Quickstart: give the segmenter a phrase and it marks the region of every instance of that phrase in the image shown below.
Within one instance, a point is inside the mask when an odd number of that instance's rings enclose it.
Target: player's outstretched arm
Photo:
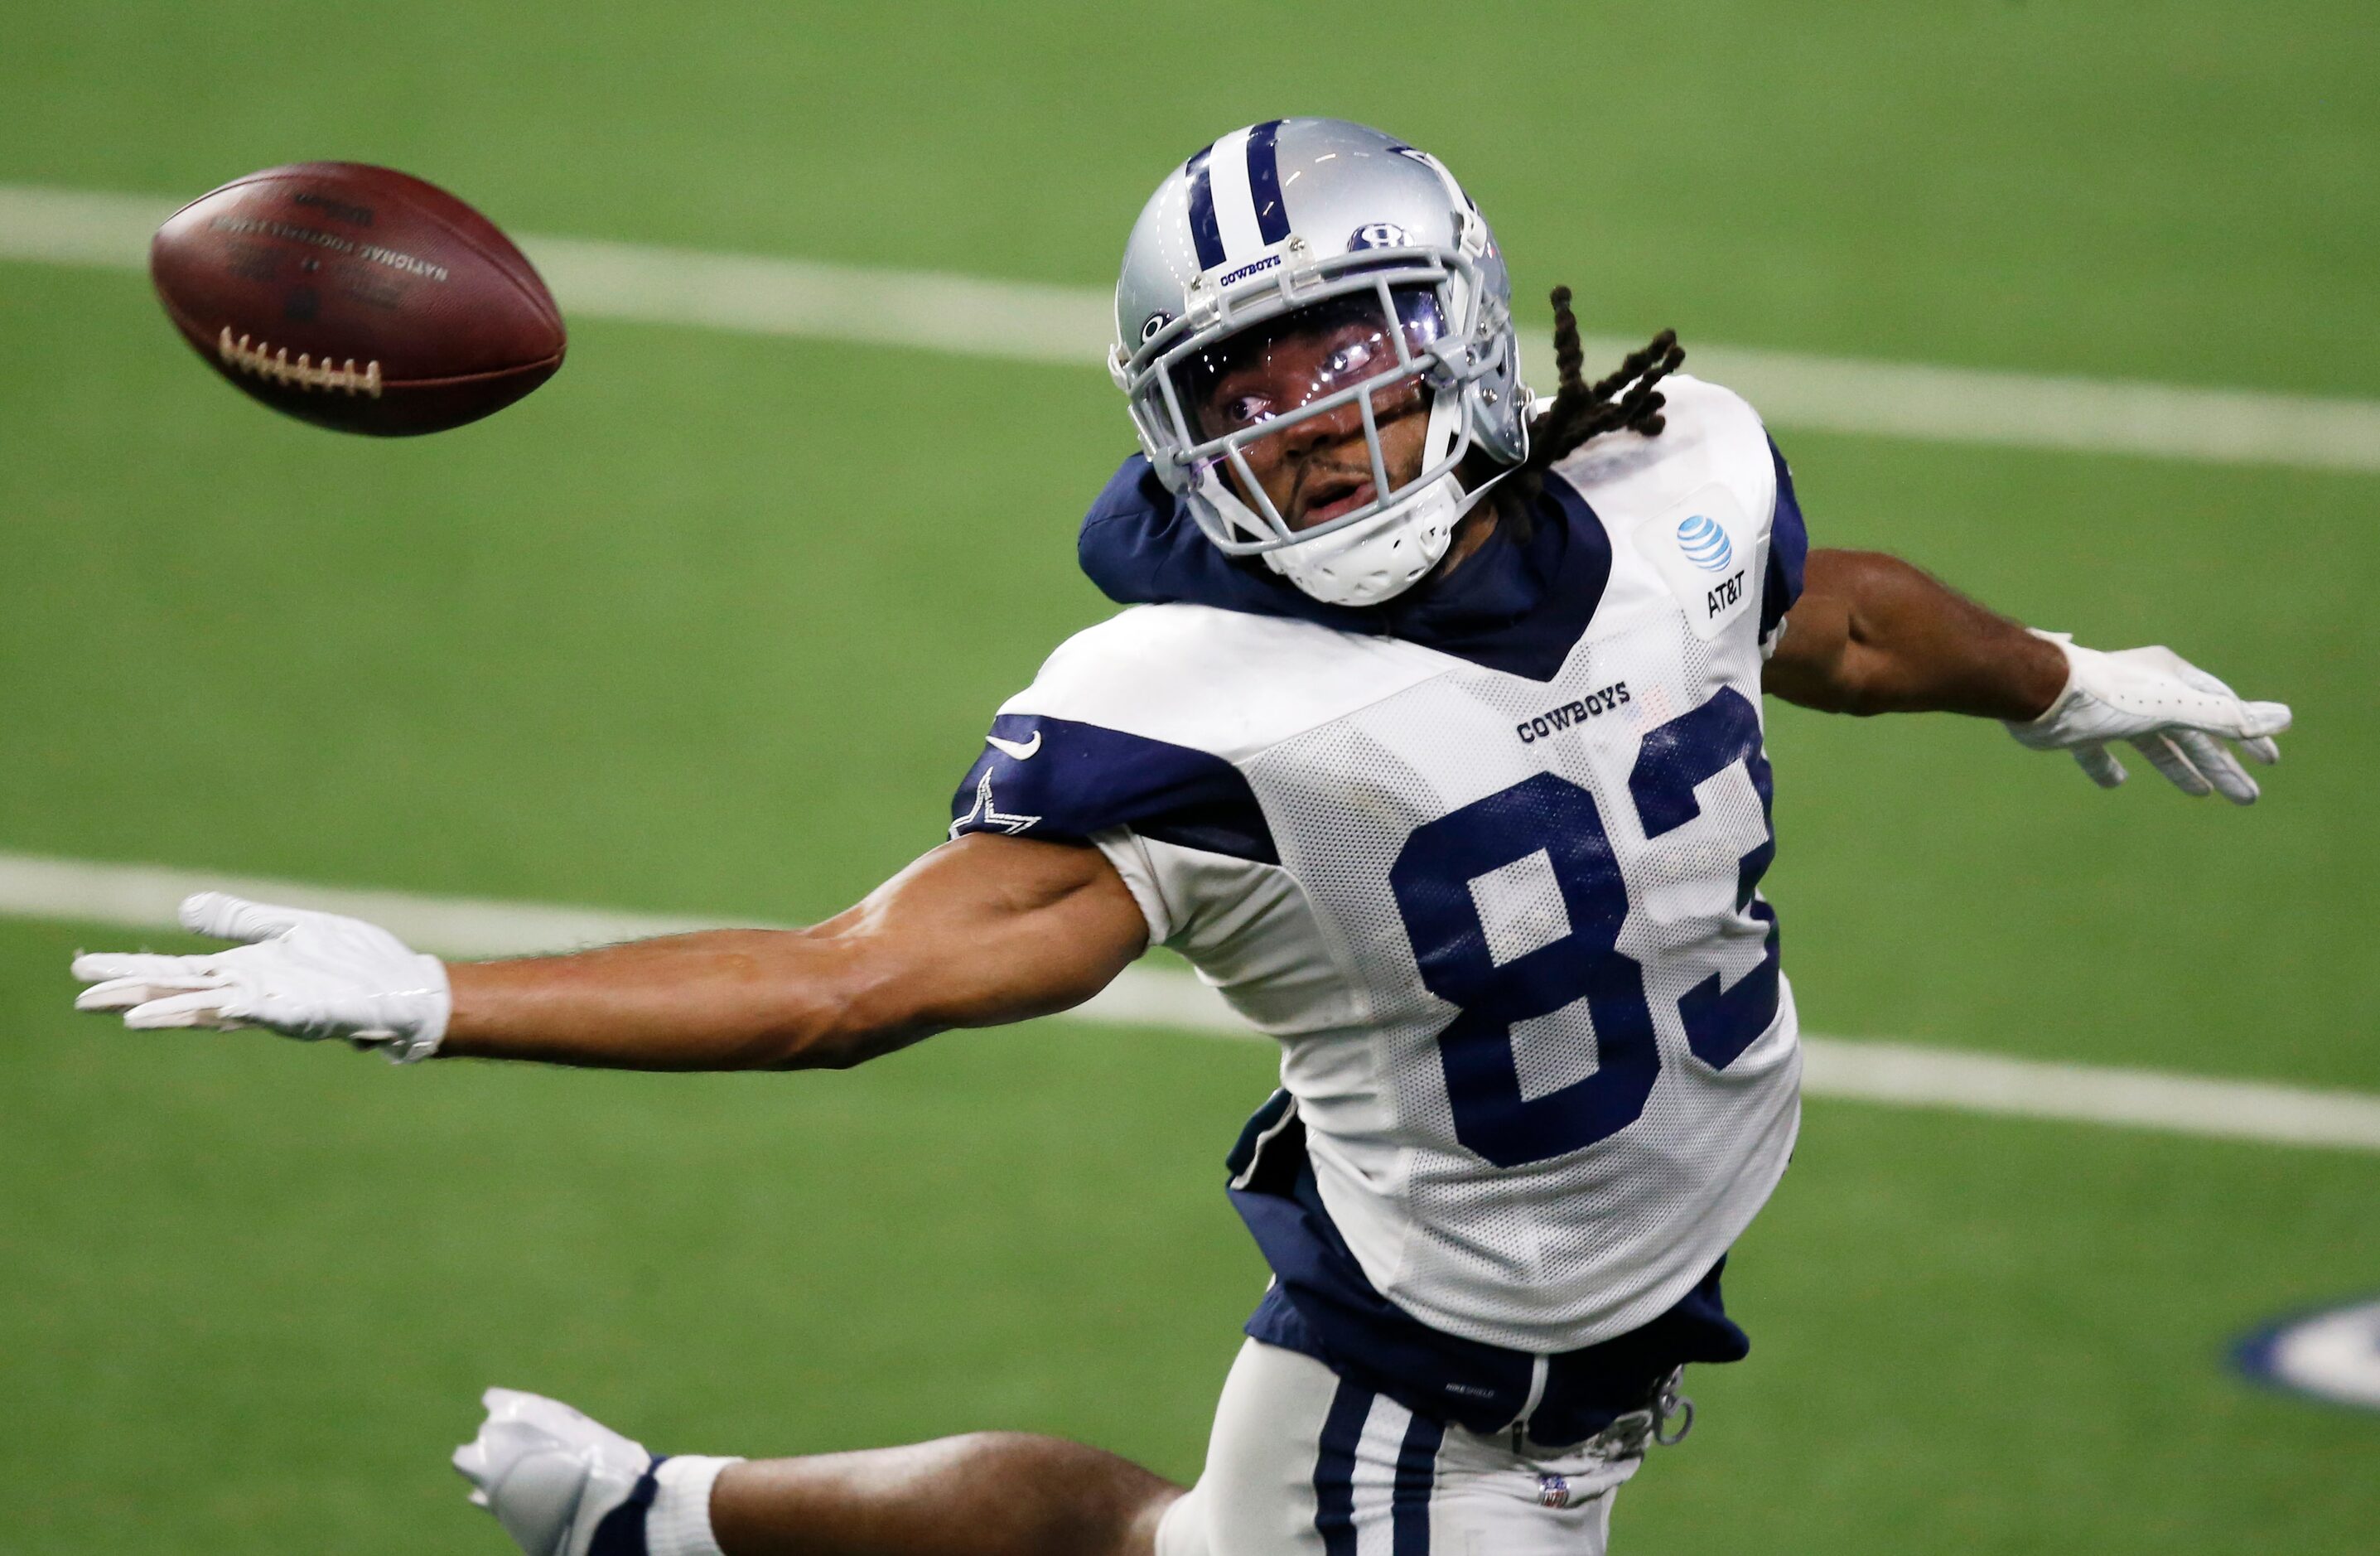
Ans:
[[[2036,749],[2068,749],[2095,782],[2112,788],[2127,775],[2107,744],[2127,741],[2177,786],[2194,796],[2218,792],[2240,805],[2254,801],[2259,790],[2225,742],[2264,763],[2279,758],[2273,738],[2291,722],[2286,704],[2244,701],[2220,681],[2160,646],[2102,653],[1998,615],[1903,561],[1882,553],[1828,550],[1809,553],[1803,586],[1765,672],[1764,689],[1795,703],[1836,713],[1948,711],[2002,720],[2020,742]]]
[[[188,928],[249,943],[203,956],[88,954],[76,959],[75,976],[93,984],[77,1002],[83,1010],[121,1011],[132,1027],[261,1026],[299,1039],[340,1038],[385,1048],[396,1058],[464,1055],[622,1068],[695,1070],[845,1067],[953,1027],[999,1025],[1066,1009],[1098,992],[1145,949],[1146,920],[1111,864],[1093,847],[973,834],[928,853],[846,913],[807,930],[702,931],[548,957],[451,965],[415,954],[384,930],[357,919],[201,894],[183,905]]]

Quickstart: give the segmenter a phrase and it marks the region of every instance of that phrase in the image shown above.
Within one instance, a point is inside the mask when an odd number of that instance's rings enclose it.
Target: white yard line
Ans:
[[[1934,441],[2380,473],[2380,402],[1858,360],[1753,348],[1695,346],[1694,371],[1742,392],[1774,426]],[[521,238],[570,314],[954,352],[1038,362],[1097,364],[1110,338],[1110,298],[1106,291],[559,237]],[[163,198],[0,185],[0,260],[121,269],[142,268],[149,236],[176,203]],[[1596,340],[1593,353],[1613,356],[1636,343]]]
[[[2380,1096],[2164,1073],[2051,1063],[1878,1041],[1807,1037],[1804,1089],[1808,1094],[1898,1105],[2081,1122],[2270,1143],[2380,1152]],[[492,956],[563,949],[715,926],[721,920],[340,888],[154,867],[0,854],[0,916],[86,923],[137,932],[169,929],[182,897],[204,889],[368,918],[423,950],[455,955]],[[1074,1015],[1086,1019],[1243,1039],[1257,1036],[1211,990],[1184,973],[1138,966]]]

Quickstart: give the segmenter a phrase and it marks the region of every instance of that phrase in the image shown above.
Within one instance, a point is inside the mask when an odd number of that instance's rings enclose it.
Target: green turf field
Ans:
[[[1208,7],[1196,18],[1036,7],[76,6],[25,0],[0,51],[0,182],[187,195],[263,164],[329,155],[405,165],[527,230],[1098,285],[1161,170],[1221,129],[1283,111],[1368,117],[1444,154],[1495,219],[1525,294],[1573,283],[1591,329],[1864,357],[2380,396],[2380,120],[2366,8],[2345,4],[1543,6]],[[1100,372],[594,322],[552,385],[492,422],[430,441],[371,445],[280,421],[210,380],[131,275],[0,263],[0,848],[414,890],[784,919],[830,913],[936,838],[990,711],[1102,602],[1072,568],[1072,522],[1130,440]],[[1219,1158],[1270,1075],[1257,1046],[1062,1024],[943,1039],[854,1076],[676,1079],[374,1064],[257,1038],[137,1039],[67,1014],[67,954],[123,932],[0,920],[0,1387],[17,1449],[0,1457],[0,1549],[15,1553],[505,1550],[442,1464],[489,1381],[552,1392],[673,1450],[806,1452],[998,1424],[1079,1434],[1187,1477],[1261,1268],[1220,1194]],[[1781,854],[1768,881],[1813,1029],[2380,1091],[2379,979],[2361,919],[2380,843],[2359,784],[2380,753],[2361,694],[2380,647],[2374,479],[1781,432],[1817,541],[1900,550],[2007,609],[2107,646],[2165,640],[2301,720],[2256,810],[2188,802],[2148,777],[2112,796],[1986,727],[1771,713]],[[2363,1552],[2380,1527],[2380,1418],[2252,1390],[2223,1369],[2228,1341],[2275,1313],[2380,1289],[2380,1158],[1813,1103],[1795,1172],[1730,1270],[1755,1358],[1694,1379],[1703,1424],[1621,1499],[1620,1551]]]

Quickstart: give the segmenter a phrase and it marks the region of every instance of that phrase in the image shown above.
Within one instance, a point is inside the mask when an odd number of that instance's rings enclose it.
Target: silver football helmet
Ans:
[[[1444,556],[1456,521],[1493,482],[1466,492],[1454,472],[1475,445],[1509,468],[1526,457],[1530,394],[1519,381],[1508,274],[1488,224],[1443,164],[1383,132],[1342,120],[1288,117],[1226,134],[1169,175],[1147,204],[1129,238],[1116,296],[1117,338],[1110,362],[1152,466],[1215,544],[1232,555],[1257,554],[1307,594],[1333,604],[1368,605],[1409,589]],[[1419,473],[1400,483],[1391,478],[1384,429],[1402,446],[1419,431]],[[1318,449],[1351,449],[1360,429],[1367,468],[1318,458]]]

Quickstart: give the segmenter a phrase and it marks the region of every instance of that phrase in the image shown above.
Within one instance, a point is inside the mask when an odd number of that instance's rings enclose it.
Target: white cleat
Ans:
[[[629,1501],[655,1462],[644,1447],[557,1401],[524,1392],[492,1387],[481,1397],[489,1415],[475,1440],[455,1451],[453,1465],[473,1486],[470,1501],[488,1509],[528,1556],[587,1556],[605,1516]]]

